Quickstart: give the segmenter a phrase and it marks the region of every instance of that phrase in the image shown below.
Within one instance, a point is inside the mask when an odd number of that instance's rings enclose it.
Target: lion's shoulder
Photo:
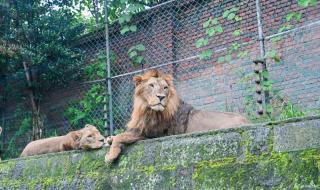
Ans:
[[[173,134],[178,134],[185,133],[187,128],[189,117],[191,112],[195,110],[193,106],[187,103],[182,100],[181,99],[177,110],[173,118],[172,124],[173,130]]]

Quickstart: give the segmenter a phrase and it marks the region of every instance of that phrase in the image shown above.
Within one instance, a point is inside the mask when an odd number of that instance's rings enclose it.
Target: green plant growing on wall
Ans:
[[[106,84],[102,82],[103,83],[94,83],[84,94],[82,99],[73,101],[69,107],[67,107],[64,114],[72,126],[76,129],[82,128],[86,123],[94,125],[98,127],[100,131],[103,131],[104,122],[103,121],[103,116],[97,117],[95,115],[98,110],[103,110],[104,100],[106,89]],[[94,80],[98,78],[106,78],[106,58],[104,54],[99,54],[94,60],[84,68],[84,74],[86,80]]]
[[[197,48],[201,48],[208,45],[209,41],[209,39],[215,35],[223,32],[223,28],[222,27],[219,23],[217,18],[209,18],[208,20],[203,23],[203,28],[205,29],[206,37],[198,39],[195,43],[195,45]],[[202,59],[210,59],[213,54],[213,51],[209,49],[210,50],[205,50],[200,53],[199,58]]]
[[[20,152],[19,146],[18,148],[17,145],[17,141],[22,137],[26,137],[26,134],[32,130],[32,115],[30,112],[26,112],[25,108],[22,104],[18,104],[16,108],[13,116],[14,120],[11,124],[12,124],[18,128],[10,138],[9,142],[5,151],[2,158],[5,159],[14,158],[19,156]],[[31,136],[30,138],[27,140],[31,140]],[[13,127],[12,125],[10,128]]]
[[[277,113],[277,119],[285,119],[295,117],[300,117],[306,115],[306,112],[301,111],[301,110],[294,106],[291,102],[287,101],[285,103],[281,103],[281,106],[276,106],[271,103],[265,108],[267,108],[267,112],[271,113],[271,119],[275,119],[275,114],[273,113]],[[280,33],[280,34],[270,40],[275,43],[279,41],[283,39],[282,38],[281,33],[289,30],[293,28],[294,24],[295,23],[300,22],[302,18],[302,13],[301,13],[297,11],[293,12],[290,12],[284,16],[285,23],[278,29],[278,33]],[[275,93],[272,85],[273,83],[269,78],[269,73],[268,71],[264,71],[260,74],[267,80],[262,81],[262,87],[264,91],[269,91],[273,95],[272,99],[279,99],[279,94]],[[274,63],[280,63],[281,61],[281,56],[280,56],[278,51],[274,48],[268,51],[267,51],[265,56],[264,59],[274,61]],[[302,7],[315,6],[317,5],[317,0],[297,0],[298,6]],[[279,112],[279,107],[281,108]],[[275,107],[277,107],[277,111]]]
[[[93,83],[85,92],[82,98],[78,100],[71,102],[69,106],[65,109],[64,115],[68,120],[73,128],[76,129],[82,128],[86,124],[90,124],[95,125],[101,132],[105,131],[103,130],[104,122],[102,112],[105,101],[108,102],[108,97],[106,93],[106,82],[101,82],[99,83]],[[91,81],[93,80],[106,78],[106,57],[105,52],[100,52],[84,69],[84,73],[85,79]],[[116,75],[115,71],[117,70],[114,63],[116,56],[112,51],[110,54],[111,72],[111,76]],[[121,118],[121,115],[115,113],[113,118],[117,119]],[[117,105],[113,105],[113,109],[118,109]],[[116,129],[115,134],[120,131]]]
[[[210,17],[209,19],[202,24],[202,26],[205,31],[206,36],[197,40],[196,40],[195,44],[196,48],[202,48],[209,45],[209,39],[218,34],[220,34],[224,32],[224,30],[221,24],[219,23],[218,18],[214,18]],[[230,47],[227,48],[227,54],[224,56],[219,56],[217,62],[220,62],[218,63],[228,62],[232,60],[232,55],[236,53],[238,58],[242,58],[248,55],[248,51],[240,51],[241,46],[237,43],[233,43]],[[240,10],[236,7],[227,10],[223,12],[222,18],[227,20],[230,21],[240,22],[243,18],[237,15],[237,11]],[[213,53],[212,49],[208,49],[200,52],[199,57],[201,59],[209,59],[212,57]],[[242,33],[242,31],[239,27],[232,32],[232,36],[235,37],[239,37]]]
[[[140,65],[144,62],[144,58],[145,57],[141,56],[141,53],[145,51],[146,49],[144,45],[142,44],[137,44],[137,45],[130,47],[128,51],[129,58],[131,59],[132,63],[132,64],[136,65]]]

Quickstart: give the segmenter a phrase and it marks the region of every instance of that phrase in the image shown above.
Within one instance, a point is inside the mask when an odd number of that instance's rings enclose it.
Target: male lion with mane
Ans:
[[[112,140],[112,144],[109,153],[105,156],[105,161],[109,163],[113,162],[120,154],[122,144],[129,144],[140,140],[178,134],[213,130],[237,127],[250,123],[247,119],[240,114],[227,112],[211,112],[197,109],[181,100],[178,95],[173,83],[173,78],[171,75],[165,74],[157,70],[150,70],[141,76],[135,76],[133,79],[136,85],[133,99],[134,101],[133,110],[130,121],[128,122],[126,131],[113,137]]]

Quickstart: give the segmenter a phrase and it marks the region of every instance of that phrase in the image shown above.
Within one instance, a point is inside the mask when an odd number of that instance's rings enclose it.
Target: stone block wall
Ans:
[[[300,118],[284,121],[246,126],[239,128],[202,133],[186,134],[142,141],[124,148],[123,153],[117,162],[109,166],[104,163],[104,156],[108,149],[87,152],[75,151],[9,160],[0,162],[0,189],[10,190],[17,189],[129,189],[243,189],[320,189],[320,116],[305,118]]]

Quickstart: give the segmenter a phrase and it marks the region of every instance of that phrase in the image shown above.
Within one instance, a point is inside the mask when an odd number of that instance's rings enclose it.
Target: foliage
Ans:
[[[298,117],[306,115],[307,113],[302,111],[285,98],[280,95],[280,93],[273,89],[273,81],[270,79],[268,70],[265,70],[260,73],[262,79],[261,84],[262,91],[270,93],[270,102],[265,108],[269,115],[265,115],[262,117],[258,117],[256,111],[258,108],[257,104],[253,95],[255,92],[255,87],[247,89],[247,93],[252,95],[250,95],[245,98],[246,110],[248,116],[252,119],[257,121],[285,119],[293,117]],[[199,59],[210,59],[213,54],[213,50],[208,49],[210,38],[217,34],[225,32],[223,28],[219,23],[219,19],[211,17],[203,23],[202,26],[205,31],[206,36],[195,41],[196,48],[204,49],[205,46],[207,49],[201,51],[199,55]],[[241,51],[241,45],[236,42],[226,48],[226,54],[217,58],[217,63],[229,62],[232,60],[235,54],[236,54],[239,59],[248,55],[248,51]],[[280,33],[291,29],[294,23],[302,21],[302,13],[298,12],[289,12],[284,18],[286,22],[279,28],[278,32]],[[222,14],[222,19],[237,22],[241,21],[242,19],[237,13],[239,9],[237,7],[233,7],[224,11]],[[281,62],[281,57],[276,49],[272,49],[268,51],[263,59],[267,59],[277,63]],[[317,5],[317,0],[298,0],[298,5],[304,7]],[[244,74],[239,82],[247,84],[252,82],[254,74]],[[237,38],[243,34],[241,28],[237,28],[231,32],[233,38]],[[274,42],[281,40],[280,34],[271,40]]]
[[[22,137],[26,137],[26,134],[30,131],[32,127],[31,126],[32,120],[31,113],[29,112],[25,112],[25,108],[21,105],[18,105],[15,111],[14,117],[15,121],[11,124],[17,123],[18,129],[15,132],[13,136],[11,136],[10,140],[6,149],[3,155],[3,159],[14,158],[19,156],[20,152],[19,148],[17,147],[17,143],[20,138]]]
[[[106,89],[106,85],[103,81],[102,83],[94,83],[84,94],[82,99],[73,101],[70,105],[65,111],[65,115],[68,120],[73,128],[78,129],[82,128],[84,125],[89,123],[98,127],[100,131],[103,131],[104,124],[102,119],[100,115],[98,117],[94,115],[97,110],[101,110],[102,112],[105,99]],[[106,78],[106,58],[104,54],[100,53],[95,60],[91,60],[93,61],[85,67],[84,72],[85,76],[87,80],[93,80],[97,78]]]
[[[145,46],[142,44],[137,44],[137,45],[130,47],[128,51],[129,58],[131,59],[133,64],[136,65],[142,64],[144,60],[144,57],[142,56],[141,55],[142,52],[146,50]]]
[[[222,26],[219,22],[218,18],[213,18],[211,17],[203,23],[202,26],[205,31],[206,36],[195,41],[195,44],[196,48],[201,48],[207,46],[208,46],[210,38],[218,34],[220,34],[224,32],[224,30]],[[240,49],[240,44],[236,43],[233,43],[232,46],[228,47],[227,50],[227,55],[218,57],[217,62],[219,63],[228,62],[232,60],[233,53],[237,53],[237,57],[240,58],[247,56],[248,52],[246,51],[239,51]],[[236,7],[223,11],[222,18],[231,21],[239,22],[243,18],[237,15],[237,11],[240,10]],[[209,59],[212,57],[213,53],[214,52],[210,49],[206,49],[208,50],[203,50],[199,55],[200,60],[201,59]],[[239,27],[232,32],[232,36],[235,37],[239,37],[242,33],[242,31]]]

